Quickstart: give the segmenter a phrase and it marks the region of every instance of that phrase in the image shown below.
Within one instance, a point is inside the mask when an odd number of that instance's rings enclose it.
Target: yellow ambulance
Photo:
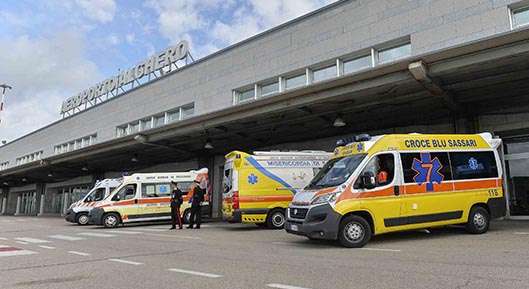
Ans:
[[[503,194],[502,183],[503,170],[498,151],[502,141],[493,137],[489,132],[480,134],[450,135],[407,134],[374,136],[361,135],[338,141],[333,157],[320,171],[303,191],[297,193],[287,211],[286,232],[314,239],[338,239],[344,247],[362,247],[375,235],[396,231],[418,229],[457,224],[464,224],[468,232],[475,234],[486,233],[491,219],[504,216],[506,212],[506,201]]]
[[[239,151],[233,151],[226,155],[226,160],[224,170],[222,208],[224,220],[233,223],[254,223],[260,226],[266,226],[270,228],[280,229],[284,228],[285,218],[285,210],[298,190],[306,186],[315,174],[320,170],[330,157],[331,153],[320,151],[297,151],[293,152],[265,151],[256,151],[252,155]]]
[[[167,220],[171,220],[170,211],[170,207],[171,181],[178,182],[178,188],[184,193],[183,200],[180,211],[184,222],[189,222],[192,193],[188,193],[194,189],[193,181],[199,181],[202,188],[206,188],[206,194],[204,204],[202,208],[203,213],[209,213],[209,202],[211,194],[211,187],[208,175],[208,169],[204,168],[197,171],[181,172],[153,173],[137,173],[123,178],[123,182],[107,197],[101,201],[97,202],[94,208],[89,212],[89,224],[102,225],[109,228],[116,227],[120,224],[135,222],[141,222]]]

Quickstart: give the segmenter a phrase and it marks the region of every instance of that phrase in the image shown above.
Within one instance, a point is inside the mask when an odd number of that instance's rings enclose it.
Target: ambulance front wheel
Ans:
[[[182,219],[183,223],[188,224],[190,223],[191,211],[190,209],[186,209],[183,214],[182,217]]]
[[[285,217],[284,210],[282,209],[274,209],[268,214],[266,222],[268,228],[275,229],[283,229],[285,224]]]
[[[103,216],[103,223],[104,227],[109,228],[113,228],[117,227],[120,223],[121,221],[119,216],[115,213],[109,213]]]
[[[343,219],[340,224],[339,229],[339,234],[338,238],[340,242],[344,247],[353,248],[360,248],[364,246],[370,239],[372,234],[370,225],[365,219],[360,216],[354,215],[350,215]]]
[[[89,218],[87,213],[79,213],[76,218],[76,221],[78,225],[87,225],[89,222]]]
[[[486,209],[480,206],[476,206],[471,209],[469,214],[468,221],[466,225],[466,229],[469,233],[476,234],[480,234],[485,233],[488,229],[490,222],[490,215]]]

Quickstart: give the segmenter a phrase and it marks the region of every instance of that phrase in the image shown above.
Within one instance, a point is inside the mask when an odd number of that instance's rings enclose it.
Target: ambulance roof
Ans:
[[[238,156],[242,158],[249,157],[249,156],[278,157],[324,157],[328,158],[332,155],[330,152],[311,150],[304,150],[300,151],[254,151],[252,155],[245,152],[239,151],[233,151],[225,155],[225,159],[235,158]]]
[[[361,141],[356,141],[360,138],[354,137],[339,140],[333,154],[333,158],[357,154],[362,154],[366,153],[370,155],[380,151],[394,150],[405,151],[433,151],[454,150],[485,149],[490,149],[497,146],[497,144],[500,140],[494,139],[490,133],[472,134],[422,134],[412,133],[410,134],[395,134],[383,135],[371,137],[367,135],[362,135]]]

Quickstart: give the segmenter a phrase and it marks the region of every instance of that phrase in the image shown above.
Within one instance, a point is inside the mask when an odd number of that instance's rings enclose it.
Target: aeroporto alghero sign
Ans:
[[[61,112],[63,115],[78,108],[80,110],[81,105],[94,105],[98,98],[102,103],[101,97],[106,95],[108,100],[109,93],[113,96],[117,95],[120,89],[124,91],[123,86],[130,84],[134,85],[134,82],[152,73],[158,72],[162,75],[171,71],[172,65],[178,61],[188,57],[189,53],[189,46],[187,41],[183,40],[176,45],[168,47],[167,49],[154,55],[148,59],[140,62],[135,66],[121,72],[116,76],[113,76],[83,91],[76,95],[69,98],[62,103]]]

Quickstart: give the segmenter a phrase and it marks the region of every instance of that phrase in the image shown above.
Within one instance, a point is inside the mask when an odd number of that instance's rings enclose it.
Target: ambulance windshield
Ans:
[[[365,157],[365,154],[357,154],[359,155],[354,155],[333,159],[326,163],[325,165],[313,179],[305,189],[318,189],[337,186],[345,182],[358,166]]]

